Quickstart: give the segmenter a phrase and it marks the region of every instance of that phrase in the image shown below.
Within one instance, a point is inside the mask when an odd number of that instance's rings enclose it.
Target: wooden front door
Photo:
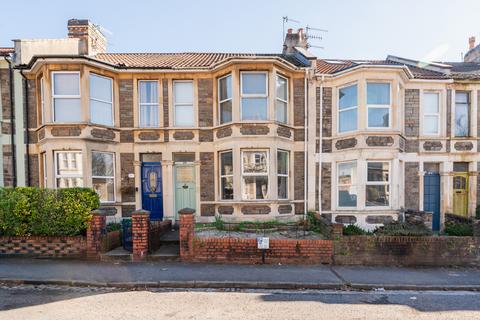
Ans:
[[[464,216],[468,216],[468,173],[455,173],[453,179],[453,213],[459,215]]]
[[[163,204],[162,181],[162,177],[161,162],[143,162],[142,165],[142,209],[147,210],[151,212],[150,217],[151,220],[163,220]]]
[[[187,208],[196,209],[196,199],[195,176],[195,166],[192,164],[181,164],[179,163],[174,165],[175,173],[175,219],[177,219],[177,214],[180,209]]]

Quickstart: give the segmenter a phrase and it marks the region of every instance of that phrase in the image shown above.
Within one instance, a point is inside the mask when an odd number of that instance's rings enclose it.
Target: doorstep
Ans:
[[[132,253],[126,250],[122,247],[118,247],[116,248],[100,255],[100,260],[103,261],[132,261],[133,256]]]

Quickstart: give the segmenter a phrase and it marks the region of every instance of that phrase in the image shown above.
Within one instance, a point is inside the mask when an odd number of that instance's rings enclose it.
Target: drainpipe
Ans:
[[[24,115],[25,119],[24,123],[25,127],[25,137],[26,159],[26,186],[30,186],[30,166],[29,139],[29,111],[28,88],[28,81],[22,70],[21,69],[20,73],[23,79],[24,87],[24,102],[25,100],[24,107]]]
[[[308,206],[307,202],[308,188],[308,99],[309,101],[308,92],[308,69],[305,69],[304,88],[304,146],[304,221],[307,217],[307,212]]]
[[[10,128],[11,134],[10,132],[11,143],[10,141],[12,156],[13,187],[17,187],[17,168],[16,161],[15,138],[15,133],[14,110],[14,83],[13,85],[14,78],[13,73],[12,62],[5,56],[5,60],[9,66],[9,84],[10,106]]]
[[[321,195],[321,190],[322,186],[321,181],[322,181],[321,177],[322,173],[322,160],[323,150],[322,152],[323,146],[323,88],[324,76],[323,74],[321,79],[320,86],[320,95],[319,122],[318,127],[319,125],[319,146],[318,159],[315,159],[318,161],[319,169],[319,173],[318,180],[317,182],[319,187],[318,189],[319,194],[317,195],[319,200],[319,214],[323,213],[322,212]]]

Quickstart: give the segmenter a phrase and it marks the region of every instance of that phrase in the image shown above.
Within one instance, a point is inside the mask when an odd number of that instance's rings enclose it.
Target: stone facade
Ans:
[[[338,215],[335,217],[335,221],[336,223],[347,224],[354,224],[358,221],[357,220],[356,216],[352,215]]]
[[[173,134],[174,141],[175,140],[181,140],[179,141],[186,140],[193,140],[194,136],[194,133],[190,131],[175,131]]]
[[[404,195],[405,201],[405,209],[412,210],[419,210],[419,193],[420,189],[419,182],[419,162],[405,162],[405,185],[404,189],[405,197]]]
[[[234,207],[232,206],[219,206],[218,209],[218,213],[221,215],[232,215],[234,212]]]
[[[300,151],[296,151],[298,152],[294,152],[294,199],[297,200],[304,200],[305,180],[305,170],[304,172],[305,165],[304,160],[305,162],[305,156],[304,152]]]
[[[37,187],[40,185],[40,181],[39,174],[40,173],[39,166],[39,156],[36,154],[30,154],[28,157],[28,162],[29,178],[28,176],[25,178],[29,181],[25,181],[27,186]]]
[[[357,144],[357,139],[355,138],[349,138],[345,139],[337,140],[335,144],[335,148],[338,150],[340,150],[352,148],[356,146]]]
[[[77,126],[58,126],[60,127],[55,127],[51,129],[51,135],[55,137],[63,137],[80,136],[82,130],[81,127]]]
[[[213,204],[201,204],[200,213],[201,217],[202,216],[210,217],[215,216],[215,205]]]
[[[473,143],[471,142],[455,142],[454,146],[455,150],[460,151],[469,151],[473,149]]]
[[[441,151],[443,146],[441,141],[425,141],[423,144],[423,149],[426,151]]]
[[[389,147],[393,145],[394,144],[394,140],[393,137],[389,136],[370,136],[366,138],[366,144],[371,147]]]
[[[230,127],[223,127],[225,128],[218,129],[216,133],[217,140],[218,139],[219,139],[231,136],[232,134],[232,128]]]
[[[270,206],[266,205],[245,205],[247,206],[242,206],[241,211],[242,214],[247,215],[261,215],[268,214],[272,211],[271,210]]]
[[[279,126],[277,129],[277,135],[281,137],[287,138],[291,138],[292,134],[291,130],[288,128],[283,126]]]
[[[121,179],[121,186],[122,202],[135,202],[135,180],[128,177],[128,173],[134,173],[134,153],[120,153]]]
[[[129,130],[124,130],[120,132],[120,142],[123,143],[130,143],[134,142],[134,136],[133,131]]]
[[[321,172],[321,209],[327,211],[331,210],[331,195],[332,173],[332,164],[328,162],[324,162],[322,163]]]
[[[3,145],[2,147],[3,161],[3,180],[4,186],[14,186],[14,181],[13,162],[13,158],[12,147],[9,143],[8,145]]]
[[[214,152],[200,152],[200,201],[215,201],[215,188],[214,159]]]
[[[293,120],[295,126],[304,126],[305,116],[305,81],[302,77],[301,79],[293,79],[293,98],[294,122]]]
[[[322,136],[325,137],[331,137],[332,135],[332,88],[330,87],[323,87],[322,104]]]
[[[199,127],[209,127],[213,126],[213,79],[198,79],[198,111]]]
[[[111,140],[115,139],[116,135],[114,130],[108,129],[103,129],[93,128],[91,131],[91,133],[92,137],[101,139],[106,140]]]
[[[163,105],[163,118],[164,126],[168,127],[169,126],[169,118],[170,120],[169,113],[169,102],[168,85],[168,81],[169,80],[165,79],[162,81]],[[168,142],[169,138],[168,131],[164,131],[164,142]]]
[[[138,137],[140,140],[147,141],[155,141],[160,139],[160,133],[157,131],[143,131],[139,133]]]
[[[240,127],[240,131],[242,135],[267,135],[269,132],[270,131],[268,126],[260,125],[243,125]]]
[[[199,133],[199,141],[202,142],[212,142],[213,140],[213,130],[200,130]]]
[[[405,89],[405,106],[404,119],[405,135],[408,137],[418,137],[419,133],[420,98],[420,91],[417,89]]]
[[[119,91],[119,100],[120,102],[119,107],[120,113],[119,111],[120,117],[120,127],[134,127],[133,104],[133,80],[129,79],[121,79],[118,81]]]
[[[281,214],[288,214],[292,212],[292,206],[290,205],[279,205],[278,208],[278,213]]]

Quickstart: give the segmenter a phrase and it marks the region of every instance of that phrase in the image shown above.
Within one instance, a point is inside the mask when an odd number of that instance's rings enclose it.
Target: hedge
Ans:
[[[18,187],[16,188],[0,188],[0,235],[7,236],[73,236],[82,234],[86,229],[91,218],[91,211],[99,207],[100,204],[98,195],[93,189],[85,188],[72,188],[55,190],[31,187]]]

